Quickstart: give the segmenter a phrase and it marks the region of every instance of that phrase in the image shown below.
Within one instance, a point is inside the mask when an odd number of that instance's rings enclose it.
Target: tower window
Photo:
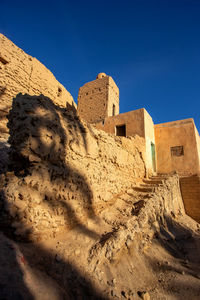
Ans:
[[[116,136],[122,136],[126,137],[126,125],[125,124],[123,125],[116,126],[116,128],[115,133],[116,131]]]
[[[112,111],[112,116],[115,116],[115,104],[113,104]]]
[[[59,86],[58,89],[57,96],[60,97],[62,93],[62,90]]]

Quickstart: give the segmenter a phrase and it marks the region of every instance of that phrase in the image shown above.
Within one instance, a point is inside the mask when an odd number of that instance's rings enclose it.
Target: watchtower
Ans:
[[[117,86],[111,76],[108,76],[104,73],[99,73],[96,78],[97,79],[83,85],[79,90],[78,99],[78,106],[77,108],[79,116],[85,120],[90,123],[94,123],[105,120],[105,117],[119,115],[119,90]]]

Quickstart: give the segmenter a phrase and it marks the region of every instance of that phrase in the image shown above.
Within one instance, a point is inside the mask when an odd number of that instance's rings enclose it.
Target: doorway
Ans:
[[[155,144],[151,142],[151,149],[152,163],[153,172],[156,172],[156,164],[155,149]]]

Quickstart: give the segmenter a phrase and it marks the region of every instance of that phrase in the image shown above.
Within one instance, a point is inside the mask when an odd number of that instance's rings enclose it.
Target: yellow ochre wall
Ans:
[[[126,124],[126,136],[132,136],[136,134],[144,138],[145,137],[144,128],[144,110],[143,108],[137,110],[119,114],[120,115],[105,118],[104,122],[100,122],[96,123],[96,128],[101,129],[108,133],[115,134],[115,130],[116,126],[122,125]]]
[[[152,148],[151,144],[154,144],[155,147],[154,125],[153,121],[152,119],[148,112],[144,109],[144,121],[145,135],[146,153],[146,164],[148,172],[149,173],[153,172],[152,171],[156,171],[156,156],[155,159],[155,170],[154,170],[153,166],[152,155]]]
[[[177,171],[181,175],[187,175],[198,173],[200,169],[199,162],[200,145],[195,126],[193,119],[187,119],[183,120],[159,124],[154,126],[155,130],[156,152],[157,156],[157,173],[169,173],[173,171]],[[184,151],[184,155],[180,156],[171,156],[171,147],[175,147],[177,146],[183,146]]]
[[[126,125],[126,137],[130,136],[139,135],[139,136],[144,138],[146,147],[145,148],[145,161],[148,174],[151,174],[153,170],[152,161],[151,147],[151,143],[155,144],[154,131],[154,124],[151,117],[148,113],[144,108],[136,110],[125,113],[120,114],[116,116],[110,117],[105,118],[105,120],[101,122],[96,123],[96,128],[103,130],[108,133],[115,134],[116,134],[116,126],[122,125]]]

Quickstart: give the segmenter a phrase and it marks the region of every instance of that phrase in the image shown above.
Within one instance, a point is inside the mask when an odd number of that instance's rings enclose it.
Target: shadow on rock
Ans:
[[[198,231],[194,231],[174,219],[166,214],[160,225],[159,231],[157,232],[153,241],[153,246],[154,252],[149,253],[148,260],[153,270],[158,277],[158,284],[170,297],[175,295],[177,299],[183,299],[183,294],[186,299],[193,298],[191,299],[199,299],[200,289],[200,260],[199,256],[200,248],[200,235]]]
[[[26,246],[21,247],[21,251],[27,247],[33,250],[40,259],[35,264],[27,254],[26,256],[27,263],[33,273],[40,271],[47,274],[56,282],[64,295],[59,299],[96,299],[104,299],[86,276],[80,273],[73,264],[65,260],[55,261],[56,253],[52,253],[34,241],[55,237],[57,233],[76,227],[85,235],[97,240],[98,234],[87,227],[87,218],[96,218],[93,206],[93,193],[86,177],[73,164],[73,156],[68,156],[68,151],[87,151],[86,129],[73,109],[57,107],[49,98],[42,96],[32,96],[19,94],[13,101],[13,105],[8,117],[8,126],[10,131],[9,172],[4,172],[1,176],[1,213],[0,217],[1,229],[7,236],[18,241],[30,241]],[[20,299],[32,299],[28,296]]]

